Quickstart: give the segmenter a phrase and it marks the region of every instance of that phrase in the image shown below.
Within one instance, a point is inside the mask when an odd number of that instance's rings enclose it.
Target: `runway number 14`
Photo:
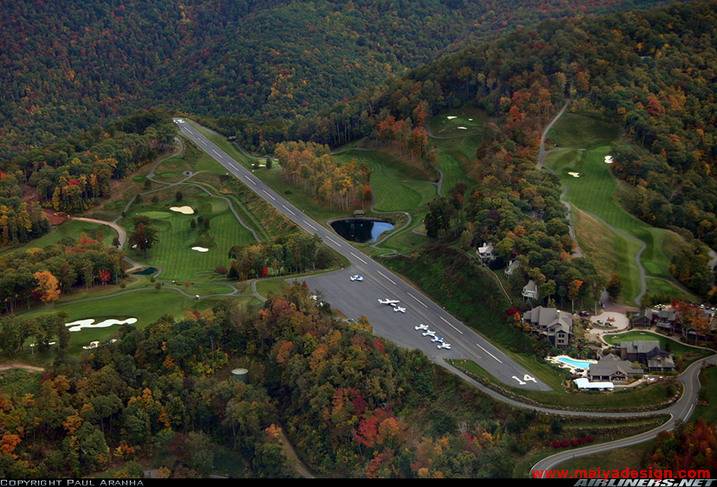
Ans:
[[[512,376],[517,382],[518,380],[519,385],[526,385],[528,381],[529,382],[532,382],[537,383],[536,379],[533,377],[527,374],[525,374],[522,380],[516,376]]]

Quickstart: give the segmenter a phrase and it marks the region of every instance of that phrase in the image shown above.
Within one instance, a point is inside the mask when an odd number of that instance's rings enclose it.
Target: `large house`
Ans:
[[[482,246],[478,247],[477,251],[478,255],[483,262],[489,262],[495,260],[494,249],[493,244],[484,242]]]
[[[592,382],[602,382],[606,381],[620,383],[626,382],[630,379],[643,373],[642,369],[633,365],[630,361],[623,360],[613,354],[604,355],[596,364],[590,364],[588,371],[588,379]]]
[[[524,298],[529,299],[537,300],[539,296],[539,292],[537,284],[531,278],[523,288],[521,293]]]
[[[679,309],[671,305],[661,304],[648,308],[631,318],[631,325],[641,327],[649,327],[653,326],[664,333],[681,333],[684,338],[694,340],[703,340],[707,338],[707,334],[703,331],[700,331],[682,322]],[[700,305],[699,312],[703,314],[708,324],[709,333],[713,333],[717,331],[717,309]],[[688,305],[695,307],[697,305]]]
[[[665,372],[674,370],[675,366],[674,361],[670,353],[661,349],[658,340],[645,340],[643,341],[630,341],[620,342],[617,348],[619,354],[622,359],[632,362],[639,362],[649,370]]]
[[[531,326],[533,331],[545,337],[555,346],[560,347],[564,347],[569,345],[572,332],[572,314],[555,309],[539,306],[523,313],[523,321]]]

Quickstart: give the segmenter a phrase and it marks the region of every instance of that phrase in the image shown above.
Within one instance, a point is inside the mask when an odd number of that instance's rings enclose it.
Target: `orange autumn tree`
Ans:
[[[43,303],[48,303],[53,302],[59,299],[61,293],[58,280],[50,271],[39,271],[34,273],[34,279],[38,282],[38,286],[33,291],[38,294]]]

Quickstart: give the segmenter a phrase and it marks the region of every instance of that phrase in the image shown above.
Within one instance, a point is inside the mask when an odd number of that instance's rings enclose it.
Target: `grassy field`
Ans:
[[[54,227],[46,234],[38,238],[17,247],[3,249],[0,254],[19,250],[23,250],[31,248],[43,248],[57,243],[63,239],[68,238],[76,240],[83,234],[101,241],[106,245],[112,245],[113,239],[117,236],[116,232],[107,226],[86,222],[69,220],[59,225]]]
[[[160,201],[156,203],[151,202],[132,205],[128,216],[119,222],[128,229],[132,229],[132,219],[137,216],[144,216],[150,219],[153,227],[158,230],[158,241],[146,256],[136,250],[126,249],[131,257],[161,269],[160,278],[165,281],[191,282],[193,292],[204,294],[231,290],[230,284],[213,270],[218,266],[226,266],[229,261],[228,253],[232,246],[254,241],[251,233],[238,223],[225,201],[218,198],[211,198],[191,188],[183,188],[183,200],[178,203],[173,199],[174,191],[157,193]],[[197,227],[192,229],[189,223],[199,215],[210,220],[209,232],[201,232]],[[193,216],[170,211],[169,207],[178,205],[191,207],[196,211]],[[204,247],[210,250],[204,253],[191,249],[195,246]]]
[[[626,468],[641,468],[644,464],[645,456],[654,448],[656,441],[652,440],[628,447],[615,449],[586,456],[575,458],[560,464],[556,467],[562,469],[583,470],[587,469],[592,470],[597,470],[598,468],[603,471],[612,470],[622,470]]]
[[[548,154],[547,164],[560,178],[566,190],[566,197],[570,204],[585,213],[575,212],[575,225],[578,242],[588,257],[599,265],[598,270],[606,279],[613,270],[619,272],[623,285],[622,298],[628,302],[634,302],[640,290],[639,271],[635,258],[643,243],[645,248],[640,261],[647,272],[647,294],[667,292],[680,297],[694,298],[672,281],[668,269],[674,249],[681,239],[672,232],[651,226],[628,213],[621,205],[618,198],[621,183],[612,175],[609,165],[604,163],[604,157],[611,152],[611,143],[620,136],[617,127],[599,118],[585,114],[567,113],[559,120],[549,134],[549,140],[558,146]],[[573,177],[570,172],[579,173],[579,177]]]
[[[695,414],[693,419],[701,418],[705,421],[712,423],[717,423],[717,367],[714,366],[703,369],[700,376],[700,381],[702,388],[700,392],[700,402],[695,410]]]
[[[604,338],[607,343],[614,345],[624,341],[640,341],[655,340],[659,341],[661,349],[670,351],[674,356],[677,362],[678,368],[682,369],[694,361],[714,353],[711,351],[687,345],[672,339],[647,331],[630,331],[625,333],[612,335],[604,335]]]

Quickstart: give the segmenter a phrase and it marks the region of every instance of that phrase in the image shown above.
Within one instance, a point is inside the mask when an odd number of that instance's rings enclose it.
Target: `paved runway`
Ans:
[[[307,232],[318,235],[325,244],[345,257],[352,265],[347,269],[303,279],[314,289],[319,292],[332,307],[340,310],[349,318],[367,317],[373,326],[375,333],[401,346],[419,349],[435,362],[441,363],[447,358],[473,359],[499,381],[511,386],[537,390],[550,390],[547,386],[487,340],[444,310],[419,290],[353,246],[330,229],[313,220],[265,184],[248,169],[227,154],[183,119],[174,119],[182,135],[192,141],[274,208]],[[422,322],[452,346],[451,350],[439,350],[436,345],[413,328]],[[378,298],[398,299],[406,313],[395,312],[390,306],[378,304]],[[365,277],[364,282],[350,282],[349,275],[359,273]]]

